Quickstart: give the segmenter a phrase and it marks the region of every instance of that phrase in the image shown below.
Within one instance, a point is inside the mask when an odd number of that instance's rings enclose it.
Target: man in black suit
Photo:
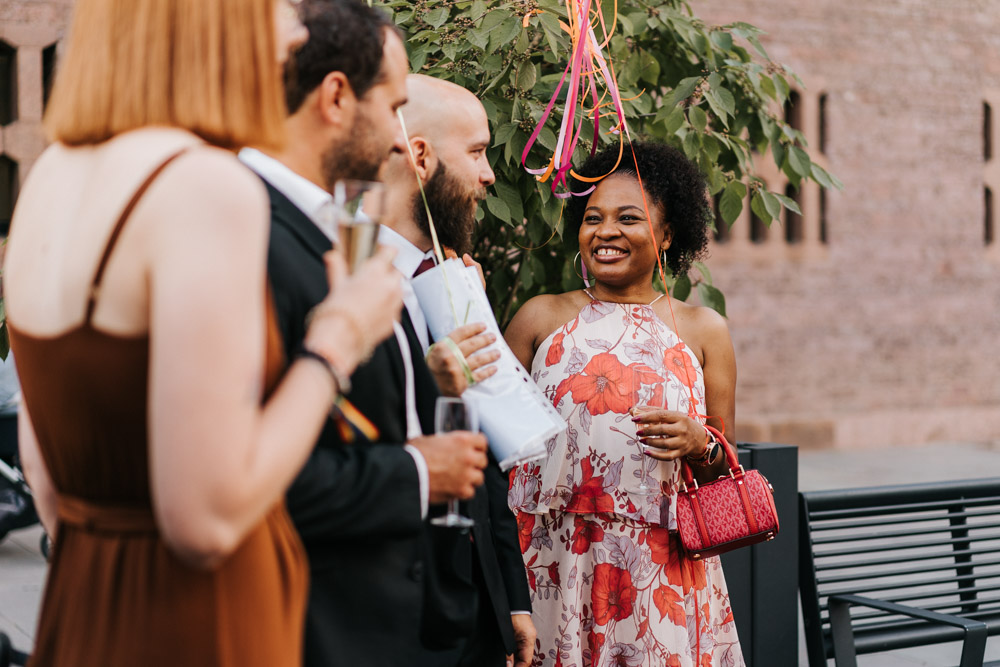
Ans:
[[[464,432],[428,437],[437,390],[433,376],[420,355],[410,355],[411,326],[405,316],[393,337],[377,347],[370,361],[355,372],[348,398],[379,431],[378,445],[357,438],[351,444],[333,422],[328,423],[309,461],[288,494],[288,507],[309,554],[312,582],[306,623],[305,656],[306,665],[384,667],[408,666],[422,644],[453,645],[461,641],[477,605],[471,571],[463,577],[461,557],[454,567],[447,548],[440,563],[430,552],[431,537],[425,519],[429,506],[453,498],[471,498],[483,480],[485,438]],[[272,224],[268,263],[275,308],[289,357],[298,352],[309,310],[327,293],[322,257],[336,237],[329,187],[340,178],[372,179],[388,153],[403,146],[395,111],[405,100],[406,54],[398,32],[381,14],[357,0],[307,0],[299,6],[311,38],[296,55],[286,75],[288,144],[274,153],[246,150],[240,157],[266,180],[272,204]],[[453,550],[468,549],[469,536],[447,535]],[[462,339],[459,343],[477,349],[489,343]],[[478,373],[485,359],[469,356]]]
[[[432,219],[440,243],[470,263],[471,238],[477,208],[495,179],[485,153],[490,144],[488,117],[482,105],[473,94],[456,84],[413,73],[407,78],[407,103],[402,109],[409,141],[409,151],[395,151],[384,164],[380,174],[387,187],[387,209],[379,241],[398,249],[394,264],[405,277],[418,273],[433,256],[430,223]],[[488,594],[481,598],[475,634],[459,651],[461,666],[476,667],[504,664],[496,659],[501,645],[518,667],[528,667],[532,661],[536,633],[530,617],[530,597],[513,513],[507,508],[507,480],[493,461],[486,471],[486,482],[467,509],[476,523],[472,531],[478,558],[473,558],[473,569],[478,586]],[[429,345],[425,320],[410,286],[404,283],[404,308],[414,323],[421,349],[432,363],[443,365],[456,361],[448,346]],[[428,649],[413,665],[437,665],[443,652]],[[444,391],[459,395],[467,388],[462,374],[457,373]],[[418,178],[423,184],[426,206],[419,190]],[[509,605],[498,605],[495,600],[507,598]]]

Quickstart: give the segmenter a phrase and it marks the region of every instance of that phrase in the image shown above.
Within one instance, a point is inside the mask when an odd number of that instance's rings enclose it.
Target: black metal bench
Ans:
[[[856,667],[856,655],[954,641],[964,641],[960,667],[983,666],[986,637],[1000,633],[1000,478],[963,481],[800,493],[799,584],[810,667],[825,667],[832,656],[837,667]]]

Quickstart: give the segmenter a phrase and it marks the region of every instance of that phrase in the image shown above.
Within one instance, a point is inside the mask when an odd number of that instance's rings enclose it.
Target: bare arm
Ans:
[[[530,299],[517,312],[504,333],[505,340],[512,351],[525,369],[530,370],[537,347],[538,335],[545,311],[544,304],[546,300],[551,301],[551,297],[541,296]]]
[[[37,440],[26,406],[22,400],[18,415],[18,440],[19,454],[25,477],[32,491],[33,501],[42,524],[51,539],[55,540],[57,523],[56,492],[39,448]]]
[[[150,246],[150,462],[154,510],[165,541],[179,555],[195,565],[212,566],[236,548],[246,534],[276,504],[312,449],[336,390],[328,371],[316,360],[295,361],[264,409],[260,409],[264,343],[265,256],[268,224],[266,195],[256,178],[222,153],[184,159],[186,168],[167,171],[146,204],[157,218]],[[307,344],[334,360],[343,374],[351,373],[366,347],[387,336],[402,303],[398,277],[390,267],[391,253],[382,253],[356,275],[346,279],[339,260],[331,268],[331,280],[338,288],[320,307],[307,336]]]
[[[706,396],[706,411],[710,424],[722,430],[724,421],[726,439],[731,440],[735,431],[735,402],[736,368],[733,347],[726,322],[720,315],[706,308],[699,308],[696,316],[683,333],[692,345],[701,349]],[[704,451],[707,435],[700,423],[680,412],[648,408],[640,411],[635,419],[644,443],[648,445],[647,455],[662,460],[674,460],[683,456],[697,456]],[[710,481],[727,470],[726,460],[720,456],[712,466],[692,467],[699,482]]]

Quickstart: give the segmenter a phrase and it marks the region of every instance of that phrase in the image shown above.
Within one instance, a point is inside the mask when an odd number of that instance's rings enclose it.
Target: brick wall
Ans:
[[[844,191],[827,194],[828,243],[809,238],[801,247],[787,247],[776,227],[760,246],[743,241],[749,230],[746,219],[737,221],[730,244],[715,246],[708,266],[726,294],[739,367],[738,400],[739,433],[743,438],[840,447],[871,447],[931,442],[1000,441],[1000,248],[984,244],[983,101],[1000,88],[1000,3],[978,0],[955,4],[946,0],[697,0],[693,10],[712,24],[744,19],[768,32],[763,41],[773,59],[790,65],[806,83],[806,99],[827,93],[827,143],[825,163],[844,183]]]
[[[59,42],[67,31],[73,0],[0,0],[0,50],[15,54],[16,68],[15,120],[0,126],[0,159],[5,159],[4,173],[14,164],[18,180],[22,182],[26,174],[45,146],[41,128],[43,108],[43,51]],[[0,217],[6,217],[7,212],[0,211]]]
[[[694,12],[713,24],[743,19],[769,32],[762,40],[775,60],[789,64],[803,79],[803,128],[817,152],[817,97],[825,91],[828,145],[823,161],[844,183],[844,191],[827,194],[828,243],[819,242],[819,192],[814,186],[803,193],[805,240],[790,247],[776,225],[764,244],[750,244],[748,216],[737,222],[730,243],[715,246],[709,264],[727,299],[739,367],[738,432],[745,439],[858,448],[943,441],[1000,441],[1000,246],[983,244],[984,177],[1000,166],[983,165],[982,101],[991,98],[1000,129],[1000,3],[985,0],[693,0]],[[63,37],[72,0],[3,0],[0,4],[0,39],[18,50],[18,120],[0,129],[0,153],[17,162],[21,179],[43,148],[40,130],[42,51]]]

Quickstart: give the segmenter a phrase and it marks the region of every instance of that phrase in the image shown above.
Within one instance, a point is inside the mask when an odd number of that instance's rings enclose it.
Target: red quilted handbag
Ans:
[[[682,463],[683,484],[676,497],[676,520],[681,541],[689,557],[696,560],[723,553],[741,547],[773,539],[780,529],[773,497],[773,488],[758,470],[745,470],[739,463],[734,451],[721,433],[713,427],[706,426],[723,447],[730,469],[729,474],[699,487],[687,462]]]

